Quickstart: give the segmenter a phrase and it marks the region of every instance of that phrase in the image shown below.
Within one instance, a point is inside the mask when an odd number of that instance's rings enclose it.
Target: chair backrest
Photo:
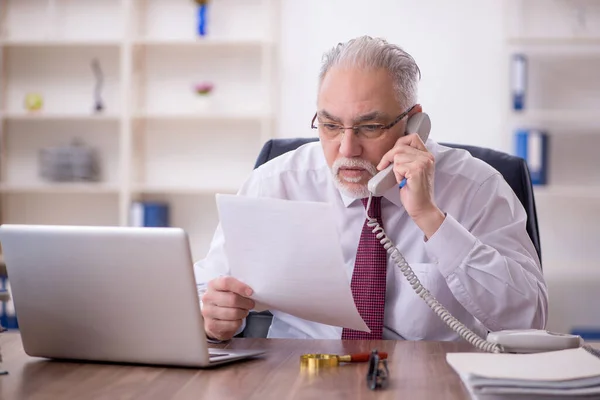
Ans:
[[[526,162],[521,158],[494,150],[480,147],[445,143],[439,143],[445,146],[467,150],[475,157],[487,163],[500,172],[522,203],[528,217],[526,228],[541,261],[541,250],[536,208],[533,189],[528,168]],[[278,156],[295,149],[306,143],[318,141],[317,137],[307,138],[271,139],[265,143],[255,163],[255,168]],[[252,311],[246,320],[246,327],[240,336],[247,337],[266,337],[271,323],[272,315],[268,310],[258,313]]]

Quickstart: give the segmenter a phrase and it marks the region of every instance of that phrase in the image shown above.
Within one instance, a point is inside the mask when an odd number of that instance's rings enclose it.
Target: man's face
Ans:
[[[327,73],[319,90],[317,102],[318,122],[337,124],[347,127],[365,124],[388,124],[405,111],[396,99],[393,87],[393,81],[385,69],[367,70],[352,68],[332,68]],[[398,138],[404,134],[406,123],[406,117],[376,139],[364,139],[350,130],[345,130],[344,134],[332,139],[319,132],[322,145],[327,163],[332,170],[335,183],[341,191],[350,197],[359,198],[369,196],[366,186],[370,178],[377,173],[376,167],[384,154],[392,148]]]

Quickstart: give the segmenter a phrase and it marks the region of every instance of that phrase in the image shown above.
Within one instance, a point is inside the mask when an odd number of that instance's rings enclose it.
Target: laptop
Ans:
[[[209,367],[261,355],[264,350],[234,351],[208,348],[195,280],[188,238],[184,230],[177,228],[92,227],[80,226],[11,225],[0,225],[0,238],[24,349],[28,355],[48,358],[187,367]]]

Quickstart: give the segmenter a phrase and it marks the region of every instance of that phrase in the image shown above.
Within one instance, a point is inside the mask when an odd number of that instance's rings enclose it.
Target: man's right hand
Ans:
[[[208,284],[208,288],[202,297],[202,312],[206,334],[211,338],[219,340],[229,340],[234,336],[242,324],[243,320],[255,306],[254,301],[247,297],[253,294],[253,290],[247,285],[230,276],[223,276],[212,280]]]

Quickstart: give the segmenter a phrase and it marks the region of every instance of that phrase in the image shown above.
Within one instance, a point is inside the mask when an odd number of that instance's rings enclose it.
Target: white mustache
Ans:
[[[333,163],[332,168],[332,172],[334,176],[338,176],[340,168],[360,168],[366,170],[371,176],[375,176],[379,172],[374,165],[367,161],[363,159],[353,158],[339,158]],[[351,179],[346,178],[346,180],[355,181],[357,182],[360,181],[360,177]]]

